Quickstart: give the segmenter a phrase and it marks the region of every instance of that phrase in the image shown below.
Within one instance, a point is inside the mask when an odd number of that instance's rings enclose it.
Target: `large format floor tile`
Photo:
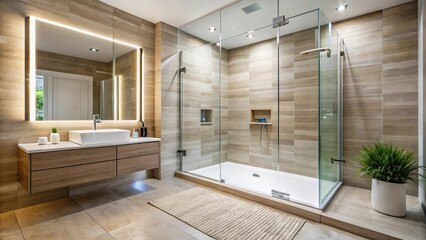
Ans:
[[[25,228],[33,225],[38,224],[54,219],[72,214],[78,212],[82,210],[71,198],[65,198],[58,200],[49,202],[37,205],[16,210],[15,212],[16,216],[21,228]]]
[[[426,239],[426,218],[416,197],[407,196],[407,215],[401,218],[384,215],[371,208],[371,191],[353,187],[343,186],[339,191],[325,210],[322,215],[330,219],[334,219],[355,225],[361,227],[369,229],[395,237],[403,239]]]
[[[147,203],[154,200],[195,187],[200,185],[178,178],[166,178],[161,181],[154,179],[140,180],[132,182],[121,182],[114,185],[109,188],[101,187],[97,189],[89,189],[80,191],[71,197],[29,207],[6,213],[0,214],[0,239],[53,239],[96,239],[100,240],[123,239],[171,239],[175,240],[184,239],[192,239],[211,240],[212,238],[187,224]],[[308,221],[295,237],[296,240],[307,239],[340,239],[344,240],[355,239],[363,239],[355,235],[321,224]],[[359,199],[355,196],[348,196],[346,200],[355,205],[367,200],[367,195],[361,194]],[[360,208],[355,208],[354,212],[364,210]],[[338,210],[342,211],[339,206],[333,206]],[[413,221],[417,221],[418,217],[414,217]],[[353,211],[349,208],[344,211]],[[342,200],[338,198],[338,202]]]
[[[115,230],[109,233],[118,240],[123,239],[144,239],[155,240],[162,239],[185,240],[192,240],[196,238],[188,234],[167,222],[155,217],[151,214],[144,214],[142,218],[137,222],[127,225],[121,228]]]
[[[71,214],[54,219],[30,226],[21,229],[26,240],[27,239],[39,239],[43,240],[50,239],[94,239],[103,235],[107,232],[93,220],[88,214],[82,211],[75,213]]]
[[[125,198],[122,199],[118,200],[86,210],[89,215],[107,231],[111,231],[135,222],[142,218],[148,212],[129,200]]]
[[[92,191],[75,195],[72,195],[71,197],[79,206],[85,210],[87,210],[118,200],[123,199],[123,196],[109,189],[99,189],[101,190]]]
[[[349,233],[324,225],[312,222],[306,222],[294,239],[295,240],[303,240],[316,239],[339,240],[348,240],[357,239],[357,240],[366,239],[350,233]]]

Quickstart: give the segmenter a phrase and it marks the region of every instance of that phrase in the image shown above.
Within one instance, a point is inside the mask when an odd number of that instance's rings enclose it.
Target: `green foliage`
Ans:
[[[36,89],[36,93],[35,91],[36,97],[36,120],[42,120],[44,119],[43,110],[44,105],[43,104],[44,97],[44,93],[43,89],[39,88],[41,89]]]
[[[418,182],[423,183],[425,180],[424,176],[417,174],[418,169],[416,153],[413,151],[406,150],[399,146],[389,143],[383,143],[377,142],[368,147],[364,146],[361,150],[357,159],[360,164],[359,170],[362,176],[367,176],[379,180],[394,183],[399,183]]]
[[[53,127],[52,129],[52,133],[57,133],[57,128]]]
[[[44,110],[43,109],[43,105],[44,93],[43,89],[36,89],[36,109]]]

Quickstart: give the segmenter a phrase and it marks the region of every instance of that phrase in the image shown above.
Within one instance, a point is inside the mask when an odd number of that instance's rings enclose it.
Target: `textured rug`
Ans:
[[[305,220],[268,208],[259,204],[249,202],[212,191],[207,189],[197,187],[163,198],[148,203],[175,217],[183,221],[204,233],[216,239],[224,240],[227,239],[242,239],[246,240],[253,239],[259,240],[262,239],[274,240],[272,239],[293,239],[305,222]]]

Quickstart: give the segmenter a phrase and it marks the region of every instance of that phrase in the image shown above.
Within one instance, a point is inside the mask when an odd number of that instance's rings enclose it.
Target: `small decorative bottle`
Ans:
[[[53,144],[59,144],[60,140],[60,135],[61,134],[57,133],[57,129],[54,127],[53,126],[52,131],[50,135],[50,142]]]

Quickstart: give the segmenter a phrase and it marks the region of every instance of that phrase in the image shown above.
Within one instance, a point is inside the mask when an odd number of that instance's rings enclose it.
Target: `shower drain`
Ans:
[[[254,177],[258,177],[259,179],[260,175],[256,173],[253,173],[252,176]]]

